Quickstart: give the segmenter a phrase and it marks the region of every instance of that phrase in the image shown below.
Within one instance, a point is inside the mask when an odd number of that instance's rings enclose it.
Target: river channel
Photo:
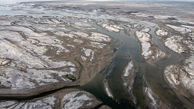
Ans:
[[[111,45],[112,49],[116,48],[118,42],[121,42],[121,45],[116,52],[114,58],[109,66],[97,74],[94,79],[87,84],[80,88],[83,89],[93,94],[105,104],[109,106],[114,109],[128,109],[135,108],[139,107],[146,108],[146,103],[143,91],[143,88],[145,84],[148,86],[164,101],[171,104],[172,108],[181,109],[186,108],[183,104],[184,100],[180,98],[173,92],[165,81],[163,75],[164,68],[169,64],[178,63],[181,59],[179,55],[165,47],[161,41],[157,37],[155,34],[156,27],[158,26],[148,27],[151,28],[150,34],[152,35],[152,39],[153,43],[157,45],[158,47],[171,55],[170,57],[164,60],[155,63],[151,65],[145,62],[144,58],[141,55],[141,48],[140,44],[134,35],[135,31],[139,30],[147,25],[141,24],[142,26],[138,28],[132,29],[130,30],[130,34],[126,34],[129,32],[126,30],[119,32],[121,33],[110,32],[105,30],[101,27],[97,25],[94,25],[100,33],[106,34],[114,38],[113,44]],[[130,96],[123,84],[122,76],[125,68],[130,60],[134,61],[135,67],[135,78],[133,88],[134,95],[136,99],[137,103],[135,106],[129,98]],[[113,96],[113,98],[108,97],[105,90],[104,85],[107,81]]]
[[[184,109],[185,107],[183,104],[187,103],[185,99],[177,95],[170,87],[165,81],[163,75],[164,68],[168,65],[180,62],[181,58],[179,55],[165,47],[155,34],[155,30],[159,27],[157,25],[153,26],[148,26],[142,23],[140,27],[136,28],[126,28],[122,31],[118,33],[108,31],[96,24],[92,24],[97,30],[99,32],[111,36],[115,41],[110,45],[113,50],[117,48],[115,55],[110,65],[97,74],[90,82],[85,85],[80,87],[80,89],[85,90],[93,94],[97,98],[103,102],[103,104],[107,105],[114,109],[131,109],[141,107],[142,109],[147,108],[145,99],[143,89],[145,85],[151,88],[153,92],[159,96],[161,100],[167,103],[171,104],[172,108],[180,109]],[[152,42],[156,45],[162,50],[171,55],[169,57],[161,61],[151,64],[146,63],[144,59],[141,55],[141,48],[140,44],[135,36],[135,31],[147,26],[151,29],[150,33],[152,37]],[[130,60],[134,61],[135,70],[134,74],[135,74],[133,89],[133,93],[135,97],[136,104],[133,103],[129,96],[130,96],[126,88],[124,87],[122,78],[123,72]],[[105,90],[104,83],[108,83],[113,96],[112,98],[108,96]],[[5,15],[5,14],[12,15],[25,14],[24,11],[20,11],[16,14],[12,12],[3,10],[0,14]],[[48,15],[55,15],[48,12]],[[122,44],[118,47],[118,43]],[[139,23],[137,21],[133,23]]]

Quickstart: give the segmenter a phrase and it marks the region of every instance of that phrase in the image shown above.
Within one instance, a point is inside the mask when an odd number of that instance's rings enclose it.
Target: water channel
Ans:
[[[157,25],[153,26],[147,26],[152,30],[149,32],[152,36],[152,42],[156,45],[162,50],[171,55],[169,57],[161,61],[155,63],[151,65],[151,64],[146,63],[144,59],[141,55],[141,48],[140,44],[134,35],[135,31],[139,30],[143,27],[146,27],[146,24],[141,24],[142,26],[138,28],[131,29],[127,28],[125,30],[118,33],[108,31],[96,24],[92,24],[97,30],[99,32],[110,36],[114,38],[114,42],[112,43],[111,48],[113,49],[117,48],[118,42],[122,43],[121,44],[115,53],[115,56],[110,65],[97,74],[89,83],[85,85],[80,87],[80,89],[85,90],[91,93],[104,103],[103,104],[107,105],[114,109],[131,109],[139,107],[143,108],[147,108],[143,90],[145,84],[151,88],[160,98],[163,101],[172,105],[172,108],[181,109],[185,109],[185,105],[182,104],[187,104],[187,101],[183,98],[175,93],[165,81],[163,75],[164,68],[168,65],[180,62],[181,59],[179,55],[165,47],[155,34],[155,30],[159,27]],[[123,85],[122,75],[125,68],[131,59],[135,65],[135,75],[133,88],[133,92],[137,102],[137,105],[133,104],[133,100],[129,99],[129,94],[126,89]],[[104,86],[104,82],[107,82],[113,95],[113,98],[109,97],[106,92]],[[9,14],[13,15],[12,11],[3,10],[0,14]],[[25,13],[19,11],[16,15]],[[48,12],[48,15],[54,15]]]
[[[157,45],[160,49],[172,55],[168,58],[158,62],[151,65],[145,62],[145,61],[141,55],[141,48],[140,44],[134,35],[136,31],[147,25],[142,24],[142,27],[133,29],[130,30],[130,35],[126,34],[127,29],[118,33],[110,32],[105,30],[101,27],[97,25],[93,26],[97,28],[98,32],[112,36],[115,40],[111,46],[113,50],[119,41],[122,43],[117,51],[115,56],[110,65],[99,73],[98,73],[94,79],[87,84],[80,88],[83,89],[95,95],[99,99],[101,100],[107,105],[114,109],[130,109],[139,107],[143,108],[147,108],[145,99],[143,91],[143,88],[145,84],[151,88],[160,98],[161,100],[167,102],[165,103],[170,103],[172,108],[181,109],[185,108],[181,100],[177,96],[171,89],[165,81],[163,75],[163,70],[167,65],[179,62],[181,59],[179,55],[165,47],[161,41],[157,37],[155,34],[156,26],[151,27],[150,33],[152,36],[153,43]],[[137,105],[135,105],[131,102],[134,100],[130,100],[129,97],[130,96],[123,84],[122,75],[125,68],[130,60],[130,59],[134,62],[135,66],[135,81],[133,86],[133,90],[135,97],[137,101]],[[104,81],[107,81],[114,98],[111,98],[107,96],[104,86]]]

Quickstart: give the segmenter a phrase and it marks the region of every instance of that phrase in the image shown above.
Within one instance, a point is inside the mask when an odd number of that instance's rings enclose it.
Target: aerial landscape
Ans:
[[[0,2],[0,109],[193,109],[194,105],[194,1],[190,0],[186,1],[182,0],[111,0],[5,0]]]

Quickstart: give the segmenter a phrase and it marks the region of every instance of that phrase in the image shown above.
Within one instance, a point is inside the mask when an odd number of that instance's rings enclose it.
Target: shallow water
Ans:
[[[140,43],[136,39],[134,35],[135,31],[142,28],[131,29],[130,34],[126,34],[126,30],[119,33],[110,32],[105,30],[101,27],[95,24],[92,25],[97,29],[98,32],[106,34],[114,38],[115,42],[111,45],[112,49],[117,48],[118,41],[122,43],[118,50],[116,52],[115,57],[110,65],[106,68],[97,74],[94,79],[87,84],[81,87],[81,89],[85,90],[91,93],[106,104],[113,108],[118,109],[137,108],[135,107],[141,106],[142,108],[146,108],[145,100],[143,92],[144,85],[147,84],[162,100],[167,102],[171,104],[173,108],[181,109],[185,108],[182,102],[187,103],[184,99],[174,93],[164,80],[163,75],[163,71],[166,66],[170,64],[177,63],[181,60],[180,56],[174,52],[165,47],[155,34],[155,29],[158,28],[157,25],[149,25],[145,22],[140,22],[135,20],[127,19],[132,23],[140,23],[144,26],[147,26],[151,28],[150,34],[152,35],[153,43],[157,45],[161,50],[163,50],[171,55],[170,57],[164,60],[158,62],[152,65],[146,63],[141,54],[141,50]],[[45,12],[43,9],[36,9],[26,8],[23,10],[13,10],[10,7],[0,6],[0,15],[32,15],[36,17],[47,15],[58,16],[75,16],[69,12],[61,12],[50,10]],[[129,99],[129,95],[127,91],[123,85],[123,80],[121,79],[124,69],[128,63],[130,59],[134,62],[135,66],[135,79],[133,89],[134,94],[137,101],[137,106],[132,103],[133,100]],[[107,82],[113,95],[113,99],[107,96],[104,86],[105,81]],[[103,16],[99,17],[95,16],[89,16],[92,17],[97,17],[93,19],[100,19],[105,17]],[[83,15],[80,17],[84,18],[88,17],[87,15]],[[34,13],[29,13],[29,10],[36,12]]]
[[[164,69],[167,65],[179,62],[181,60],[180,56],[170,50],[164,46],[162,42],[158,39],[154,32],[157,26],[152,27],[150,33],[153,37],[153,41],[158,47],[171,55],[170,57],[164,60],[158,62],[152,65],[146,63],[142,56],[139,54],[141,54],[141,50],[139,42],[135,39],[134,32],[139,29],[134,29],[132,30],[130,35],[126,35],[122,30],[120,33],[109,32],[97,25],[94,25],[98,30],[100,32],[108,35],[114,37],[115,41],[112,45],[112,50],[116,47],[115,43],[119,41],[123,43],[122,44],[116,53],[116,55],[111,64],[105,69],[102,72],[98,73],[94,79],[86,85],[81,88],[90,92],[105,103],[105,104],[110,106],[115,109],[121,108],[125,109],[130,108],[128,109],[134,108],[139,106],[143,108],[147,108],[143,92],[143,88],[145,84],[149,86],[162,100],[172,105],[172,108],[182,109],[185,108],[185,107],[182,102],[171,89],[165,81],[163,77],[163,71]],[[137,101],[137,105],[136,106],[131,102],[134,100],[129,99],[129,95],[127,91],[127,89],[125,89],[123,85],[123,81],[121,78],[122,75],[125,67],[128,63],[131,58],[134,63],[135,63],[135,75],[136,75],[134,84],[133,89],[134,94]],[[109,86],[112,93],[114,97],[114,101],[111,100],[106,94],[103,84],[104,81],[108,81]]]

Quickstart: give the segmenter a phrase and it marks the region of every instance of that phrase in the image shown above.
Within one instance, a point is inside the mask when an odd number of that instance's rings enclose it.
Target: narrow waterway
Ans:
[[[181,57],[164,46],[162,42],[159,40],[155,34],[155,29],[156,31],[157,26],[151,27],[151,29],[150,33],[152,36],[153,43],[157,45],[160,49],[170,54],[170,57],[164,60],[158,62],[152,65],[149,64],[145,62],[145,61],[141,55],[141,49],[140,44],[136,39],[133,33],[139,29],[135,28],[137,29],[131,29],[129,35],[126,34],[126,30],[119,33],[110,32],[105,30],[101,27],[97,25],[93,26],[96,27],[99,33],[100,32],[106,34],[113,37],[115,41],[114,41],[112,45],[111,44],[112,49],[116,48],[117,43],[119,42],[123,43],[121,45],[116,52],[114,58],[109,66],[99,73],[98,73],[94,79],[87,84],[82,87],[81,88],[93,94],[107,105],[114,109],[127,109],[136,108],[140,106],[142,108],[147,108],[147,106],[144,95],[143,89],[145,84],[151,88],[160,98],[163,101],[170,104],[172,108],[181,109],[185,108],[185,107],[182,102],[177,96],[171,89],[165,81],[163,75],[163,71],[166,66],[170,64],[176,63],[180,61]],[[132,101],[129,96],[130,96],[126,89],[124,88],[123,83],[122,76],[124,69],[130,60],[130,59],[134,62],[135,66],[135,79],[133,88],[133,92],[136,99],[137,105],[134,105]],[[106,81],[107,81],[113,96],[113,98],[108,97],[105,90],[104,85],[105,80]]]

